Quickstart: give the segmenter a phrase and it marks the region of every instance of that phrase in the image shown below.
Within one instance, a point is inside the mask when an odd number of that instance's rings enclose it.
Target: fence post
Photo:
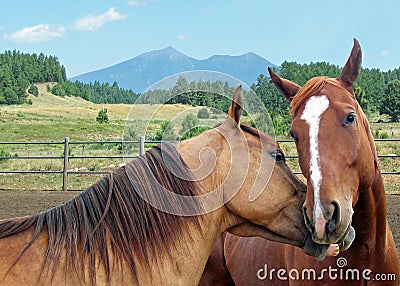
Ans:
[[[63,175],[63,184],[62,189],[63,191],[67,191],[68,175],[68,167],[69,149],[69,137],[65,137],[64,144],[64,156]]]
[[[140,136],[139,141],[139,155],[143,155],[145,152],[145,136]]]

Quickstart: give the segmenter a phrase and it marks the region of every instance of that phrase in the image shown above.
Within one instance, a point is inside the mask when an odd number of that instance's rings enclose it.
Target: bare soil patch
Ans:
[[[0,191],[0,219],[29,215],[31,215],[48,209],[67,201],[76,195],[77,195],[81,192],[75,191],[65,191],[67,192],[59,191]],[[398,251],[400,254],[400,195],[397,194],[387,195],[387,208],[388,218]]]

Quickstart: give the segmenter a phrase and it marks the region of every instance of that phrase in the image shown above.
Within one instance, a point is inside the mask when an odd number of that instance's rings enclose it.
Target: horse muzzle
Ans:
[[[316,205],[312,213],[311,214],[312,218],[310,218],[309,213],[306,206],[303,207],[303,212],[305,223],[307,227],[312,235],[312,239],[317,243],[324,244],[334,244],[339,242],[345,238],[350,230],[351,224],[351,215],[349,220],[342,217],[341,206],[335,201],[333,201],[325,207],[324,206]]]

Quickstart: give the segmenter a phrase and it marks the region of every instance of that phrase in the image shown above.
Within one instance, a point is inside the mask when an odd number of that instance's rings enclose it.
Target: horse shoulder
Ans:
[[[6,237],[0,239],[0,285],[5,285],[9,286],[16,285],[30,285],[39,277],[33,277],[31,273],[39,273],[43,262],[44,253],[47,246],[48,237],[46,233],[42,232],[37,240],[28,248],[25,251],[14,265],[12,266],[15,260],[33,236],[33,229],[32,228],[22,232]]]
[[[284,268],[284,259],[285,245],[279,243],[256,237],[240,237],[231,235],[227,235],[225,242],[225,256],[227,268],[228,268],[234,282],[236,286],[246,285],[287,285],[287,281],[284,281],[280,284],[281,281],[275,280],[271,280],[269,276],[271,269],[279,269]]]

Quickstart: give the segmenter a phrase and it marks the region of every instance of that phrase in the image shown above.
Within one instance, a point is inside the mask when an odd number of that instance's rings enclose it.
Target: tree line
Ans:
[[[38,55],[34,53],[32,54],[25,54],[15,50],[13,51],[7,51],[1,54],[0,55],[0,104],[20,104],[26,102],[27,92],[28,88],[34,83],[47,82],[59,82],[66,81],[66,74],[65,69],[59,62],[56,56],[47,56],[42,53]]]
[[[34,84],[41,83],[54,82],[57,84],[47,90],[55,95],[62,96],[69,95],[81,97],[87,100],[97,103],[134,103],[139,95],[130,90],[126,90],[118,87],[117,83],[112,84],[95,82],[88,84],[78,81],[72,82],[67,79],[65,68],[60,63],[57,57],[53,56],[47,56],[42,53],[38,55],[36,53],[30,54],[14,50],[15,51],[6,51],[0,54],[0,104],[18,104],[27,103],[28,93],[38,96],[38,89]]]
[[[55,56],[47,56],[43,54],[27,54],[16,51],[6,51],[0,55],[0,104],[20,104],[26,102],[28,92],[37,95],[38,91],[34,83],[54,82],[58,83],[48,90],[54,94],[60,96],[70,95],[77,96],[96,103],[146,103],[150,104],[161,103],[180,103],[185,104],[207,106],[226,112],[230,105],[230,101],[234,88],[230,86],[228,82],[193,81],[189,82],[183,77],[179,78],[172,88],[164,90],[152,90],[142,94],[138,94],[132,91],[120,88],[116,81],[111,85],[107,83],[101,83],[97,81],[88,84],[77,81],[73,82],[67,80],[65,69]],[[354,89],[356,97],[367,116],[378,113],[388,115],[392,122],[398,121],[400,114],[400,68],[384,72],[376,68],[369,69],[363,68],[359,78],[354,84]],[[251,87],[264,104],[269,112],[273,122],[284,130],[290,121],[289,115],[289,105],[271,82],[267,75],[261,74]],[[278,75],[302,85],[310,78],[321,75],[332,77],[338,77],[342,69],[338,66],[323,62],[304,64],[285,61],[275,71]],[[257,103],[253,103],[252,110],[256,107]]]
[[[117,82],[115,82],[111,85],[108,83],[101,83],[98,81],[89,84],[78,81],[73,82],[69,81],[64,81],[57,84],[51,88],[50,92],[56,95],[61,96],[76,96],[95,103],[108,103],[112,104],[119,103],[131,104],[135,103],[139,95],[131,90],[123,89],[119,87]]]
[[[214,82],[201,80],[188,82],[185,77],[181,76],[177,80],[173,87],[168,89],[155,89],[147,91],[139,96],[138,103],[145,104],[177,104],[175,103],[188,104],[194,106],[206,106],[215,108],[224,111],[228,109],[230,105],[231,99],[234,89],[226,81],[225,83],[219,80]]]

